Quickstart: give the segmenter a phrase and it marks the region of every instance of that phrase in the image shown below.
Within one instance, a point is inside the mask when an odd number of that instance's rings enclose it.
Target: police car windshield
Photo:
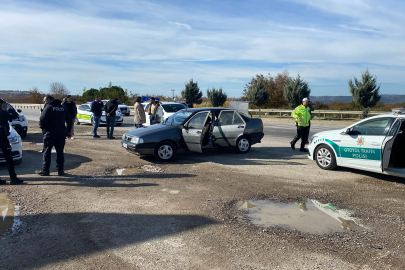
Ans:
[[[165,120],[162,124],[167,125],[174,126],[178,126],[184,122],[192,113],[192,112],[184,110],[182,110],[174,114]]]

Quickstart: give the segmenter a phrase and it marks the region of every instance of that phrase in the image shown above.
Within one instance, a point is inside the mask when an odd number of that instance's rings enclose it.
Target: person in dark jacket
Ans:
[[[97,130],[99,126],[102,114],[102,110],[104,106],[100,96],[96,96],[95,100],[91,105],[91,111],[93,114],[93,138],[99,138],[101,137],[97,135]]]
[[[22,184],[23,182],[22,180],[18,179],[14,169],[14,164],[12,154],[12,148],[8,139],[8,137],[10,134],[10,129],[9,122],[19,117],[18,113],[12,108],[7,108],[7,104],[4,100],[0,99],[0,148],[5,159],[9,173],[10,177],[10,184],[13,185]],[[0,180],[0,185],[6,184],[6,180]]]
[[[68,109],[68,112],[73,122],[74,123],[77,116],[77,108],[75,103],[74,103],[71,95],[69,95],[65,98],[67,99],[61,104],[64,106]],[[71,130],[68,130],[71,135],[73,136],[74,134],[74,125],[72,125]]]
[[[118,98],[114,98],[116,99],[112,99],[107,102],[104,107],[106,116],[106,124],[107,134],[107,138],[111,139],[115,139],[115,137],[113,137],[113,133],[114,129],[116,112],[118,108]]]
[[[54,97],[48,97],[51,101],[47,103],[40,117],[39,124],[43,134],[43,165],[42,170],[36,171],[36,173],[42,176],[49,176],[50,174],[49,170],[51,161],[51,152],[53,147],[55,147],[57,158],[56,162],[59,176],[64,176],[64,149],[66,137],[70,138],[72,136],[69,132],[73,123],[69,113],[66,107],[61,105],[61,101],[53,98]]]
[[[188,108],[193,108],[193,103],[187,100],[189,99],[185,98],[184,97],[184,102],[187,104]]]

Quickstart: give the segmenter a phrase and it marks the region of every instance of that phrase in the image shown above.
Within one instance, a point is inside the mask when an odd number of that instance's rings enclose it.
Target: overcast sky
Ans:
[[[222,87],[229,96],[241,96],[244,85],[257,73],[276,75],[286,69],[295,77],[298,73],[310,84],[312,95],[349,95],[347,81],[352,76],[360,76],[362,71],[368,68],[372,74],[376,74],[383,94],[405,94],[405,2],[390,0],[278,0],[243,1],[231,0],[169,1],[96,0],[44,1],[0,0],[0,90],[26,90],[36,85],[41,91],[48,92],[50,82],[58,81],[64,83],[73,94],[81,93],[84,88],[97,88],[107,86],[110,81],[135,93],[172,95],[170,89],[176,89],[176,94],[180,94],[185,82],[192,78],[198,82],[204,93],[207,87]]]

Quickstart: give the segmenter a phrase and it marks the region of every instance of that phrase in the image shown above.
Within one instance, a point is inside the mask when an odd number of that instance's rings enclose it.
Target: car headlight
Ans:
[[[310,144],[319,136],[312,136],[309,142],[309,144]]]
[[[138,144],[143,143],[143,139],[138,137],[134,137],[131,139],[131,143]]]
[[[15,144],[19,143],[20,137],[18,136],[14,136],[16,137],[10,137],[9,140],[10,145],[11,144]]]

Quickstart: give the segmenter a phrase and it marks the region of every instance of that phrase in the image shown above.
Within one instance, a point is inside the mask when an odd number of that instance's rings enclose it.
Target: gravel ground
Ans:
[[[180,153],[175,163],[160,164],[150,157],[137,157],[126,152],[121,148],[119,140],[93,139],[89,133],[91,126],[77,126],[75,140],[68,140],[65,152],[67,176],[57,177],[54,155],[50,177],[39,177],[32,173],[41,167],[41,147],[34,143],[41,143],[41,136],[35,122],[30,122],[29,133],[23,143],[24,155],[23,163],[16,167],[18,175],[28,183],[21,186],[0,186],[0,192],[7,192],[14,203],[20,206],[21,224],[16,231],[11,231],[0,237],[0,269],[402,269],[405,264],[404,179],[343,168],[332,171],[323,171],[299,152],[289,149],[287,139],[266,136],[262,143],[254,146],[248,155],[236,155],[232,150],[218,151],[204,154]],[[351,210],[371,229],[364,231],[350,231],[325,235],[313,235],[285,229],[281,227],[259,228],[240,218],[243,213],[235,208],[236,202],[249,199],[267,199],[283,202],[295,202],[307,198],[331,203],[337,207]],[[161,173],[150,173],[137,168],[143,165],[156,165],[165,170]],[[117,168],[134,168],[134,175],[112,175]],[[4,165],[0,170],[3,180],[8,176]],[[117,128],[117,139],[128,128]]]

